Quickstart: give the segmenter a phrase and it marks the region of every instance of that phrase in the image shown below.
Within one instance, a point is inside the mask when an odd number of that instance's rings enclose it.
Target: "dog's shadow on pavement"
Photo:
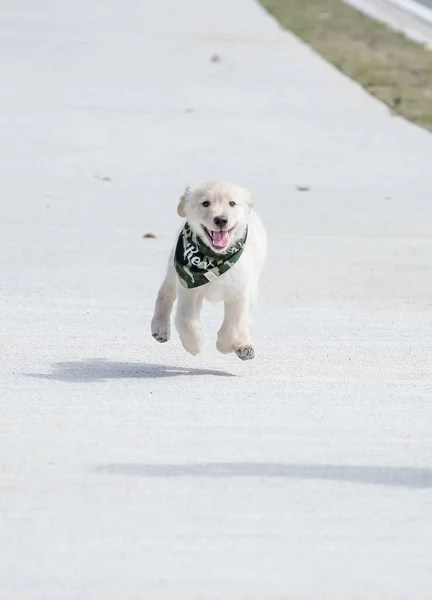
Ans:
[[[108,464],[96,466],[96,473],[117,476],[131,476],[149,478],[165,478],[173,480],[185,478],[217,478],[221,479],[254,478],[265,480],[271,479],[314,480],[344,482],[348,483],[419,489],[432,488],[432,469],[416,467],[399,467],[355,465],[259,463],[244,462],[240,463],[207,463],[185,464]]]
[[[99,359],[75,362],[60,362],[52,364],[52,372],[47,374],[39,373],[30,373],[26,376],[42,379],[70,382],[94,382],[113,379],[128,379],[132,378],[141,379],[151,379],[168,378],[182,376],[202,376],[235,377],[232,373],[218,370],[181,367],[164,365],[160,364],[116,362]]]

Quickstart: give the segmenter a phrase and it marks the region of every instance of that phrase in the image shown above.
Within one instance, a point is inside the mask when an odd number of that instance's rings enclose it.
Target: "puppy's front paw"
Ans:
[[[166,322],[158,321],[160,320],[152,321],[151,328],[152,337],[160,343],[166,343],[170,338],[170,324]]]
[[[255,353],[252,345],[241,345],[243,346],[238,346],[235,348],[235,352],[240,359],[244,361],[253,359],[255,357]]]

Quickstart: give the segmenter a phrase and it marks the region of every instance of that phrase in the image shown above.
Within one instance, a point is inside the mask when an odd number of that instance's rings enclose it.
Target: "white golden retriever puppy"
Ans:
[[[202,339],[199,319],[203,298],[215,302],[224,301],[224,319],[217,336],[217,349],[223,353],[235,352],[240,359],[247,360],[254,358],[255,354],[252,343],[249,325],[249,313],[257,294],[258,282],[266,255],[266,232],[260,219],[253,209],[247,189],[224,181],[209,181],[187,189],[181,197],[177,211],[186,221],[170,256],[167,273],[158,294],[151,326],[152,336],[162,344],[170,339],[170,318],[174,302],[178,296],[176,324],[183,347],[192,355],[196,355],[201,351]]]

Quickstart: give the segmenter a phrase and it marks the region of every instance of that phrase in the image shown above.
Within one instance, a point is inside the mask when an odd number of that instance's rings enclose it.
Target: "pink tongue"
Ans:
[[[212,241],[214,246],[218,248],[223,248],[228,244],[229,240],[229,235],[228,231],[213,231],[212,234]]]

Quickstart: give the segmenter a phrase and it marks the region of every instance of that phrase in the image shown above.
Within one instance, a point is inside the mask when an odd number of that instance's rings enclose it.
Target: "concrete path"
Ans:
[[[4,0],[0,18],[1,346],[0,596],[5,600],[413,600],[429,600],[432,588],[432,267],[432,136],[400,120],[279,27],[253,0],[203,0],[39,2]],[[203,314],[208,343],[198,359],[184,354],[177,339],[161,347],[150,338],[149,325],[154,299],[178,222],[174,207],[185,184],[208,177],[224,177],[249,186],[270,234],[270,251],[255,328],[257,359],[250,364],[218,354],[213,346],[221,309],[207,306]],[[150,231],[157,239],[142,239]]]
[[[422,4],[428,8],[432,8],[432,0],[415,0]]]
[[[365,14],[385,24],[398,31],[402,32],[408,37],[424,45],[432,50],[432,0],[344,0],[346,3],[351,5]]]

